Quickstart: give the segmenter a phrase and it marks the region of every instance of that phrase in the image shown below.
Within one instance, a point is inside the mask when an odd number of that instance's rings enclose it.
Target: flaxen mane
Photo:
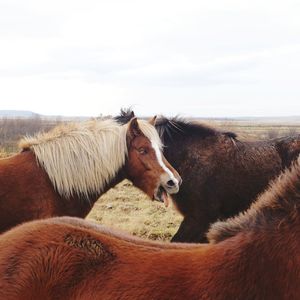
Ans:
[[[224,221],[220,221],[213,224],[207,234],[209,242],[214,243],[220,242],[241,232],[252,232],[255,230],[259,231],[262,228],[270,226],[271,221],[276,222],[281,226],[285,226],[285,222],[293,222],[293,219],[297,217],[300,207],[300,155],[298,159],[290,169],[286,169],[279,177],[270,184],[268,190],[261,195],[257,199],[246,212],[242,212],[237,216]]]
[[[68,198],[73,195],[77,195],[84,196],[88,199],[90,195],[101,192],[105,187],[115,176],[120,169],[124,166],[127,155],[126,133],[128,126],[126,125],[121,126],[114,120],[110,119],[108,120],[94,120],[78,123],[72,123],[61,125],[46,133],[40,133],[33,137],[25,137],[20,143],[20,147],[24,150],[29,149],[33,151],[39,163],[46,171],[52,183],[60,195]],[[155,142],[161,147],[161,142],[155,129],[147,121],[139,120],[138,122],[141,130],[146,137]]]

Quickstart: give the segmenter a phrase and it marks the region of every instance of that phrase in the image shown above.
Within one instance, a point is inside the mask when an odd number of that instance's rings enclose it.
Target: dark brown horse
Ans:
[[[214,224],[208,234],[211,244],[198,245],[180,244],[164,244],[145,241],[111,232],[84,220],[67,217],[36,221],[19,226],[0,236],[0,298],[8,300],[46,299],[82,299],[89,300],[100,299],[107,300],[123,299],[127,300],[146,299],[164,300],[201,299],[279,299],[295,300],[300,298],[300,158],[297,164],[278,178],[264,194],[260,196],[247,212],[226,222],[221,222]]]
[[[164,144],[164,154],[168,160],[179,172],[183,180],[179,193],[173,196],[174,202],[184,219],[172,240],[174,242],[206,242],[206,233],[210,224],[219,219],[226,219],[248,208],[251,203],[259,193],[263,192],[270,180],[276,176],[295,159],[300,152],[300,136],[290,137],[260,142],[243,142],[237,139],[235,133],[223,132],[195,122],[191,122],[178,118],[159,118],[156,123],[156,127]],[[134,115],[132,111],[125,110],[115,119],[124,124]]]
[[[171,194],[177,192],[181,180],[178,174],[170,165],[161,154],[161,143],[155,128],[148,122],[134,118],[126,125],[121,125],[112,120],[96,120],[80,123],[60,126],[47,133],[40,134],[32,138],[26,138],[21,142],[22,152],[12,157],[0,160],[0,233],[22,222],[42,218],[65,215],[83,217],[87,215],[100,195],[125,178],[130,179],[135,185],[148,194],[151,198],[166,199],[166,192]]]

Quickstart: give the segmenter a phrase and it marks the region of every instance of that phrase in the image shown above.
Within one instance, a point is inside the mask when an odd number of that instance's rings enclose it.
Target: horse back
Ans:
[[[192,246],[188,245],[163,247],[159,244],[127,240],[104,231],[69,218],[58,218],[31,222],[20,226],[0,236],[0,295],[2,299],[37,299],[42,296],[46,299],[176,299],[257,299],[297,299],[300,288],[298,275],[299,261],[290,260],[298,255],[298,247],[287,248],[289,256],[285,250],[286,244],[283,238],[276,239],[261,232],[256,234],[249,232],[238,235],[217,244]]]
[[[171,285],[165,289],[160,285],[166,283],[171,275],[187,264],[177,265],[178,255],[183,259],[192,260],[190,251],[196,247],[189,245],[182,246],[170,245],[165,247],[160,243],[156,244],[152,242],[128,240],[88,225],[84,225],[81,221],[69,220],[71,218],[57,218],[40,221],[35,221],[17,227],[1,236],[0,241],[0,299],[37,299],[41,296],[47,299],[142,299],[155,293],[159,293],[160,299],[164,293],[173,297],[167,299],[176,299],[176,295],[188,296],[187,291],[181,289],[180,285],[174,284],[174,278]],[[145,279],[149,276],[149,283]]]
[[[272,146],[265,143],[245,143],[222,134],[204,139],[198,139],[194,137],[185,140],[185,143],[178,141],[175,147],[171,146],[166,148],[166,156],[173,165],[177,168],[183,179],[183,183],[178,194],[173,196],[179,209],[184,215],[194,214],[196,211],[212,217],[213,218],[228,217],[233,215],[241,210],[246,209],[250,203],[257,195],[265,189],[270,179],[274,178],[282,170],[281,159],[273,144]]]

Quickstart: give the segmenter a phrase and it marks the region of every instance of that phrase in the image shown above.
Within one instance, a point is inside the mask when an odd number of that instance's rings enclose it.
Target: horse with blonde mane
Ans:
[[[0,298],[9,300],[20,299],[73,299],[100,299],[107,300],[122,299],[126,300],[145,299],[170,299],[174,300],[185,299],[299,299],[300,287],[300,157],[291,170],[287,170],[271,184],[268,190],[258,198],[246,212],[224,222],[218,222],[213,225],[208,234],[209,244],[167,244],[150,242],[110,231],[100,226],[80,219],[67,217],[36,221],[19,226],[0,236]]]
[[[79,123],[73,123],[59,126],[46,133],[41,133],[33,137],[25,137],[20,144],[22,151],[14,156],[0,160],[0,233],[22,222],[31,220],[63,215],[85,217],[92,208],[96,200],[111,187],[126,178],[152,198],[167,199],[167,193],[172,194],[178,192],[181,179],[177,172],[166,160],[161,152],[161,141],[154,127],[155,117],[149,122],[133,118],[128,124],[120,125],[114,119],[102,120],[95,120]]]

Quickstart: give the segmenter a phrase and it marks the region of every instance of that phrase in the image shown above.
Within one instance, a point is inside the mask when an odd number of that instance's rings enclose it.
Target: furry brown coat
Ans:
[[[293,169],[282,174],[247,212],[226,222],[216,223],[207,235],[213,243],[201,245],[179,244],[164,244],[146,241],[112,232],[101,227],[80,219],[63,217],[31,222],[20,226],[0,236],[0,298],[8,300],[51,299],[111,300],[120,299],[126,300],[149,299],[161,300],[204,299],[268,299],[295,300],[300,298],[300,167],[299,160]]]

